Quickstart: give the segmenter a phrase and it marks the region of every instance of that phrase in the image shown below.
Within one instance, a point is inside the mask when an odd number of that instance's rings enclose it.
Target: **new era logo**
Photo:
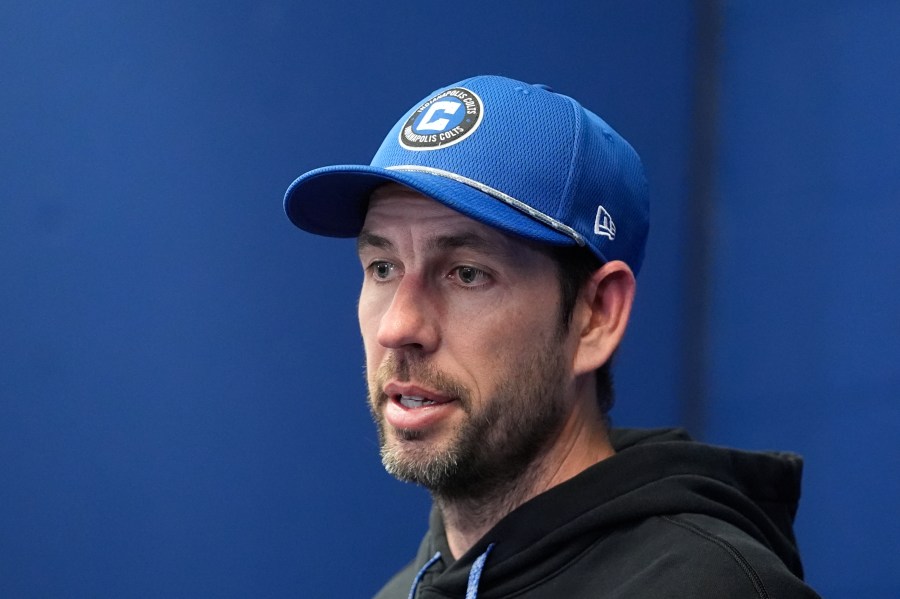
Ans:
[[[614,240],[616,232],[616,227],[608,211],[603,206],[599,206],[595,218],[594,233],[608,238],[610,240]]]

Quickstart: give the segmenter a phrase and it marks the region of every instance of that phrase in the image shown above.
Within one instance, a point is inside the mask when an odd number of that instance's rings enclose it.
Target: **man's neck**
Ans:
[[[521,476],[478,497],[464,498],[455,497],[450,499],[435,495],[434,500],[442,513],[448,545],[454,558],[458,559],[506,515],[534,497],[575,476],[596,463],[613,455],[614,451],[609,441],[605,424],[592,420],[582,420],[575,413],[547,450],[539,454]]]

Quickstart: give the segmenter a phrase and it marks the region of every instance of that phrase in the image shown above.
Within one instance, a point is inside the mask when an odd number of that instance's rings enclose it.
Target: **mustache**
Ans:
[[[420,358],[395,352],[391,352],[379,366],[375,374],[374,381],[378,394],[379,403],[388,400],[382,390],[389,380],[395,379],[401,382],[408,382],[412,381],[459,400],[463,409],[467,409],[470,404],[471,393],[466,387],[451,376],[439,370],[429,363]]]

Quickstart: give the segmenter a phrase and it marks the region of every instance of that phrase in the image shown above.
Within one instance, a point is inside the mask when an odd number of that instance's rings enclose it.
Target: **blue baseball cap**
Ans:
[[[510,234],[553,245],[579,245],[590,249],[601,261],[624,260],[636,274],[642,264],[649,225],[649,201],[643,166],[635,150],[607,123],[573,99],[540,85],[533,85],[499,76],[476,76],[435,91],[409,110],[390,131],[369,165],[344,165],[323,167],[303,174],[290,185],[283,200],[286,213],[295,226],[315,234],[337,237],[356,237],[362,228],[370,196],[377,187],[389,182],[403,184],[469,217]]]

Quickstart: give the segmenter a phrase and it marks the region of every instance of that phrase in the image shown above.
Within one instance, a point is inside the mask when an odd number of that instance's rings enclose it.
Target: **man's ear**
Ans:
[[[573,333],[577,331],[579,335],[574,365],[575,375],[583,374],[597,369],[609,360],[624,336],[634,298],[636,286],[635,277],[629,266],[621,261],[612,261],[606,263],[593,274],[580,290],[572,323]]]

